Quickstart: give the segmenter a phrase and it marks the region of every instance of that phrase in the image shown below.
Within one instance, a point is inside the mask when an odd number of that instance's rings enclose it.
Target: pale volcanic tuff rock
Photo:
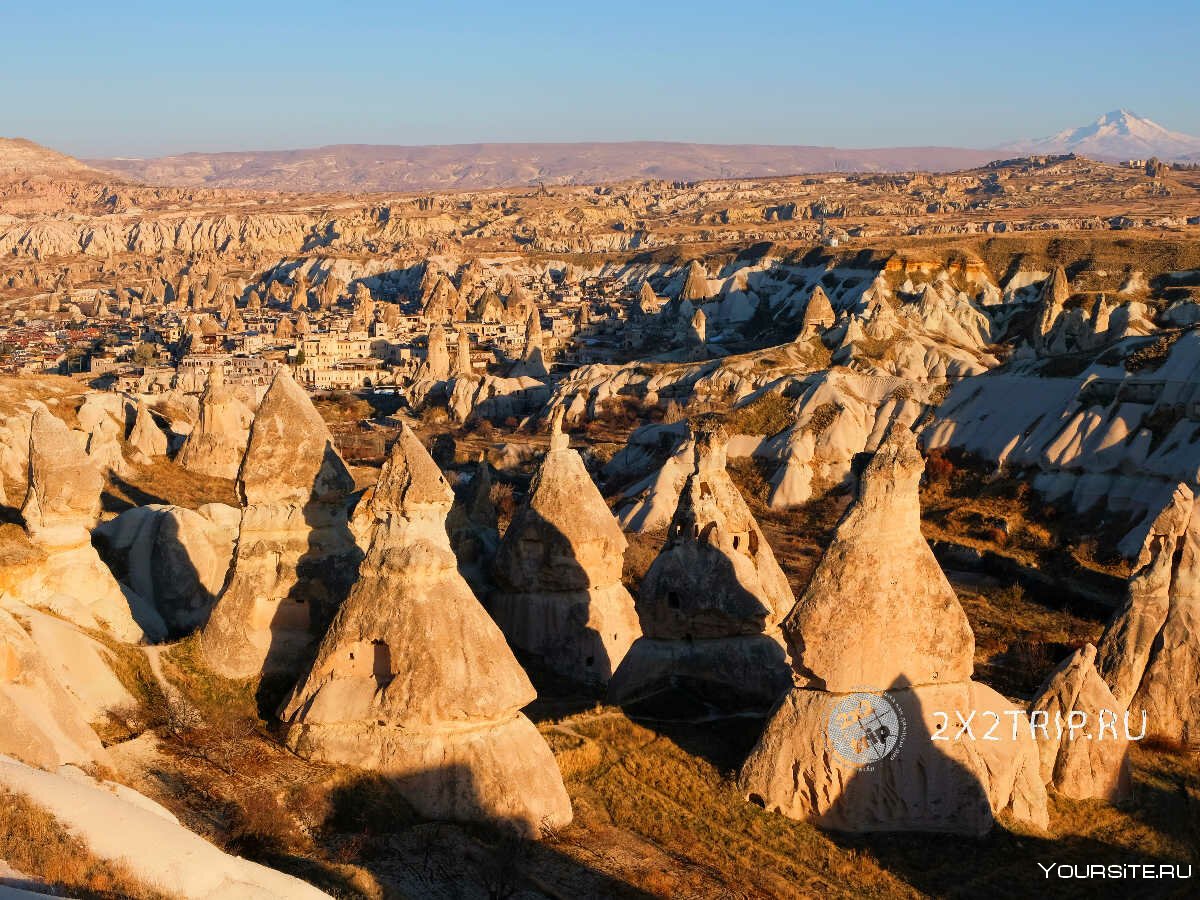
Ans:
[[[445,524],[452,502],[451,489],[429,455],[406,426],[395,443],[368,502],[373,524],[370,545],[356,584],[328,630],[312,666],[281,710],[289,746],[304,757],[378,770],[394,780],[419,813],[434,818],[497,822],[535,837],[543,826],[562,826],[572,819],[570,804],[552,753],[520,709],[535,698],[534,689],[506,646],[502,635],[458,572]]]
[[[454,376],[469,376],[473,374],[473,367],[471,359],[471,348],[470,337],[466,330],[460,327],[457,331],[456,340],[456,350],[453,371]]]
[[[702,264],[694,259],[688,266],[678,298],[681,301],[702,302],[710,298],[711,294],[707,281],[707,274]]]
[[[434,324],[429,331],[427,341],[427,351],[425,363],[417,377],[435,381],[443,381],[450,377],[450,362],[445,335],[445,331],[441,325]]]
[[[168,809],[122,784],[99,780],[72,766],[47,773],[0,755],[0,788],[23,795],[50,814],[97,859],[121,866],[139,880],[164,895],[185,900],[329,900],[329,895],[293,876],[226,853],[182,825]],[[0,895],[34,897],[0,887]]]
[[[1043,283],[1038,305],[1038,314],[1031,337],[1035,347],[1044,348],[1047,339],[1063,311],[1063,307],[1070,294],[1069,280],[1063,267],[1059,265]]]
[[[836,317],[828,296],[819,283],[813,289],[805,308],[801,323],[798,339],[810,337],[830,327],[834,324]]]
[[[166,456],[168,449],[167,435],[159,428],[145,403],[139,399],[134,423],[127,439],[128,445],[139,462],[148,462],[157,457]]]
[[[37,766],[52,768],[68,763],[84,764],[105,761],[105,753],[100,741],[88,724],[87,710],[61,683],[33,639],[6,608],[0,608],[0,723],[0,753]]]
[[[767,712],[791,683],[778,622],[795,601],[791,589],[755,519],[726,471],[727,435],[718,423],[700,422],[693,433],[693,469],[683,489],[663,547],[641,582],[636,606],[643,633],[630,650],[610,682],[609,699],[621,705],[675,703],[671,698],[686,696],[706,709],[726,713]]]
[[[1095,667],[1096,648],[1089,643],[1067,658],[1047,679],[1030,703],[1030,713],[1044,715],[1047,729],[1046,736],[1039,741],[1042,780],[1062,795],[1076,799],[1100,799],[1115,801],[1127,795],[1131,786],[1127,751],[1129,741],[1124,729],[1123,707],[1114,697]],[[1072,734],[1069,730],[1072,713],[1082,714],[1088,730]]]
[[[30,427],[28,487],[21,511],[31,542],[47,554],[44,562],[31,572],[17,591],[18,599],[32,606],[43,606],[84,627],[105,627],[118,639],[133,642],[145,637],[157,639],[165,635],[165,627],[157,614],[134,593],[125,594],[90,542],[90,533],[100,515],[103,480],[98,469],[81,451],[70,429],[44,407],[35,410]]]
[[[519,377],[540,379],[548,376],[543,355],[543,338],[540,319],[540,314],[535,306],[529,313],[526,322],[526,339],[521,359],[508,372],[510,379]]]
[[[490,588],[489,572],[500,543],[498,515],[491,498],[492,483],[489,464],[482,458],[466,487],[465,495],[457,499],[447,519],[447,529],[460,570],[474,591],[481,596]],[[360,538],[360,547],[366,543]]]
[[[969,834],[985,834],[1001,810],[1041,827],[1047,826],[1046,792],[1039,771],[1038,750],[1022,713],[1011,726],[1011,703],[990,688],[970,680],[974,641],[967,619],[920,533],[917,487],[923,467],[911,430],[895,425],[863,474],[857,499],[844,516],[805,593],[784,624],[798,683],[781,703],[742,770],[740,783],[749,798],[788,816],[844,831],[940,831]],[[843,758],[826,736],[833,708],[850,693],[884,691],[900,709],[907,724],[907,735],[896,752],[863,770]],[[934,741],[943,715],[952,723],[971,712],[996,715],[1003,726],[996,740]]]
[[[230,479],[236,477],[246,448],[253,414],[224,382],[219,367],[213,366],[209,372],[206,386],[200,402],[199,418],[176,458],[176,462],[184,468],[199,474]]]
[[[172,633],[184,634],[204,624],[224,583],[231,563],[241,516],[240,510],[218,503],[209,503],[194,510],[183,507],[152,504],[129,509],[96,529],[105,556],[121,574],[121,580],[156,609]]]
[[[849,508],[814,573],[807,590],[785,621],[795,669],[809,687],[841,694],[866,685],[884,689],[902,680],[914,685],[966,681],[973,673],[974,635],[957,598],[921,533],[918,486],[924,466],[910,429],[895,425],[863,473],[856,502]],[[856,652],[847,654],[843,643],[830,637],[839,634],[853,634]]]
[[[500,589],[489,596],[488,609],[512,646],[541,658],[550,668],[572,680],[606,683],[641,632],[633,599],[620,581],[627,541],[587,471],[578,452],[569,448],[567,436],[561,431],[562,409],[553,420],[550,448],[539,467],[528,496],[505,533],[493,568]]]
[[[291,672],[303,665],[305,653],[345,597],[361,557],[348,527],[345,500],[355,484],[334,446],[332,437],[304,390],[295,383],[286,367],[279,368],[254,418],[248,446],[237,480],[243,507],[232,571],[201,636],[204,656],[211,669],[228,677],[252,677],[264,672]]]
[[[1200,507],[1187,487],[1179,484],[1171,500],[1152,525],[1130,583],[1126,602],[1109,624],[1098,646],[1096,665],[1118,703],[1129,708],[1132,723],[1138,723],[1144,714],[1148,734],[1194,746],[1200,742],[1200,703],[1195,686],[1200,678]],[[1131,723],[1131,729],[1136,732],[1140,725]]]

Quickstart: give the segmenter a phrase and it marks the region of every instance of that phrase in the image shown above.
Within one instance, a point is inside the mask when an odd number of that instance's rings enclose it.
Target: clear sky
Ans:
[[[928,144],[984,147],[1080,125],[1113,108],[1127,107],[1171,129],[1200,135],[1200,77],[1195,62],[1200,42],[1199,0],[1044,2],[809,2],[564,0],[560,2],[365,2],[358,0],[95,2],[18,1],[0,7],[3,50],[0,54],[0,135],[26,137],[76,155],[154,155],[191,150],[276,149],[338,143],[455,143],[481,141],[669,140],[871,147]]]

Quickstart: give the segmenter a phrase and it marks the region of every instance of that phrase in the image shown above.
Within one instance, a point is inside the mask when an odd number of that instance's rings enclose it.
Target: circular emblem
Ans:
[[[905,729],[905,721],[899,705],[886,693],[856,692],[837,699],[831,706],[827,722],[826,734],[830,747],[848,764],[859,767],[871,765],[893,756],[901,745]]]

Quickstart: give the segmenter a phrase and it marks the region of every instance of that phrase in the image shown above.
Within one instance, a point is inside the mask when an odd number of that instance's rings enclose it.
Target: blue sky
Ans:
[[[817,144],[856,147],[932,144],[988,147],[1008,140],[1049,134],[1123,105],[1176,131],[1200,134],[1200,96],[1194,59],[1200,36],[1200,2],[1027,3],[1020,0],[909,3],[632,2],[311,2],[173,3],[35,2],[0,8],[5,47],[0,57],[0,135],[23,136],[76,155],[155,155],[173,152],[302,147],[334,143],[431,143],[653,139],[737,143]]]

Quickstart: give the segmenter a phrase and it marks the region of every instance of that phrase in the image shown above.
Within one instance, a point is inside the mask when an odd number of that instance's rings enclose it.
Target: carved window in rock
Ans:
[[[378,688],[382,689],[392,680],[393,676],[391,655],[390,648],[385,641],[379,639],[372,641],[372,674],[376,681]]]

